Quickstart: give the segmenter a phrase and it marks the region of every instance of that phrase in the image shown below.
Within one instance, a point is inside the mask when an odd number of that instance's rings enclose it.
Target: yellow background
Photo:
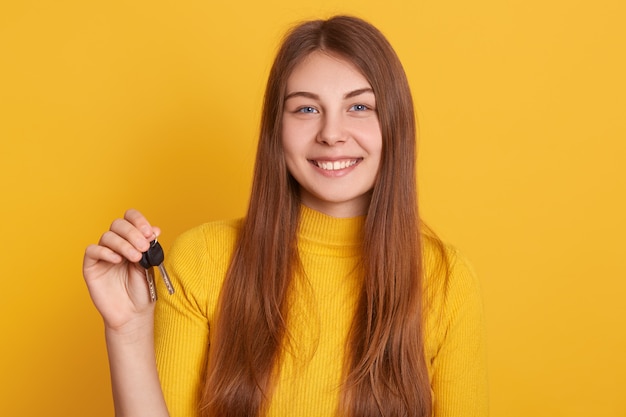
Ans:
[[[458,246],[473,261],[482,281],[488,322],[491,411],[495,417],[626,416],[626,169],[626,24],[624,0],[481,0],[405,1],[391,0],[210,2],[206,1],[21,1],[4,1],[0,7],[0,325],[0,416],[111,416],[112,410],[101,319],[92,307],[80,273],[83,252],[127,207],[137,207],[163,229],[162,241],[166,250],[179,232],[204,221],[242,215],[247,203],[263,87],[275,48],[285,29],[295,21],[339,12],[357,14],[375,23],[388,37],[404,62],[414,94],[420,126],[420,197],[424,218],[447,240]]]

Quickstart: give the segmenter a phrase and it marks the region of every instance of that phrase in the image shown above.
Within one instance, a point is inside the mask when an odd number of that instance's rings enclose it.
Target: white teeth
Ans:
[[[330,162],[316,162],[316,165],[322,169],[330,171],[344,169],[354,165],[358,162],[357,158],[352,160],[346,160]]]

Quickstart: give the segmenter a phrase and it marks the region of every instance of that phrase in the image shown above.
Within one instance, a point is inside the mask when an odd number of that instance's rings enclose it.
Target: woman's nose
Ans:
[[[333,115],[325,114],[322,119],[320,129],[317,140],[321,143],[332,146],[338,143],[346,142],[346,135],[341,115]]]

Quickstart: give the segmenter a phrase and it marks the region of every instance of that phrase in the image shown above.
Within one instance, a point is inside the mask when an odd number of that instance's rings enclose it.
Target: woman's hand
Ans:
[[[150,300],[144,269],[136,263],[141,259],[142,253],[147,251],[151,243],[160,233],[160,229],[152,226],[139,211],[131,209],[125,212],[124,218],[114,220],[109,230],[102,235],[97,245],[91,245],[86,248],[83,264],[83,275],[93,301],[104,320],[106,328],[114,331],[133,330],[133,325],[140,326],[146,324],[146,319],[151,323],[154,307]]]

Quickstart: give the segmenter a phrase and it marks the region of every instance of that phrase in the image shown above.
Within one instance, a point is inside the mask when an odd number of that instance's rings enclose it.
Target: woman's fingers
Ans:
[[[103,246],[91,244],[86,248],[85,253],[83,264],[84,269],[88,269],[100,261],[103,261],[115,264],[122,262],[123,258],[119,254],[108,248]]]
[[[142,233],[144,237],[150,241],[155,239],[160,233],[159,229],[151,226],[151,225],[147,220],[138,210],[134,209],[130,209],[125,212],[124,219],[131,224]]]
[[[123,228],[128,229],[123,225],[116,224],[121,222],[116,221],[112,226],[112,230],[105,232],[102,236],[99,242],[99,245],[107,248],[127,259],[132,262],[138,262],[141,258],[141,254],[149,249],[149,241],[144,238],[135,228],[134,231],[129,229],[123,232],[118,229]]]
[[[95,267],[99,262],[103,262],[111,264],[119,264],[125,259],[132,263],[140,262],[143,253],[149,249],[151,241],[155,239],[160,233],[160,229],[152,226],[140,212],[134,209],[130,209],[125,212],[124,218],[114,220],[111,225],[109,230],[102,235],[97,245],[91,245],[86,249],[83,267],[88,268]]]

